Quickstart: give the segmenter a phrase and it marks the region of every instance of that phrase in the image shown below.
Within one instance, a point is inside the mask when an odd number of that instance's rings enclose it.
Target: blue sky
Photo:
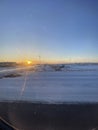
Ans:
[[[98,1],[96,0],[1,0],[0,3],[0,61],[22,61],[26,59],[30,59],[30,60],[38,58],[40,54],[40,57],[44,60],[42,61],[67,62],[77,62],[84,61],[82,62],[89,61],[98,61],[98,5]]]

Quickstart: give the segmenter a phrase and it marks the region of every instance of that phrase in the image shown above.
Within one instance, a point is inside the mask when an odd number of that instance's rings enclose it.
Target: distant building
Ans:
[[[0,67],[12,67],[17,65],[17,63],[15,62],[0,62]]]

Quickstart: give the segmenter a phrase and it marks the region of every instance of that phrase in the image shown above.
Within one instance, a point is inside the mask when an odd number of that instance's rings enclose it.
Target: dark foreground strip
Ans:
[[[88,104],[90,103],[74,104],[65,104],[67,103],[61,104],[55,104],[39,103],[21,102],[0,102],[0,116],[8,122],[19,129],[20,130],[96,130],[98,129],[93,129],[98,127],[98,103]]]

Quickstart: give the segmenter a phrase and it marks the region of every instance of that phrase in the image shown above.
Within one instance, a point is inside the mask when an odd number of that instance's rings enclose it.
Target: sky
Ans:
[[[34,60],[34,61],[41,59],[42,62],[56,62],[60,63],[71,62],[98,62],[98,0],[0,0],[0,61],[15,61]]]

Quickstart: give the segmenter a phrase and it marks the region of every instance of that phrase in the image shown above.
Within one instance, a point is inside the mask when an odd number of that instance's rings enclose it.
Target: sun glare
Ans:
[[[29,66],[32,62],[31,61],[27,61],[27,63]]]

